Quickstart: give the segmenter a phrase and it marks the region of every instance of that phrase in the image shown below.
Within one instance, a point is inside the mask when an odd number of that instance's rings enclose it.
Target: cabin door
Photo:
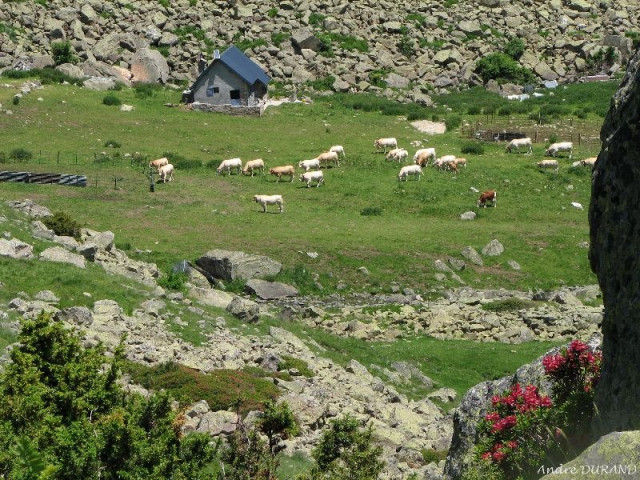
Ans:
[[[240,90],[231,90],[230,93],[231,105],[234,106],[240,106],[241,104],[241,99]]]

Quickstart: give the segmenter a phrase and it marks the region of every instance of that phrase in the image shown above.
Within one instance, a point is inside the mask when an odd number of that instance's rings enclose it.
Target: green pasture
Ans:
[[[542,289],[596,282],[588,266],[587,256],[590,173],[583,168],[569,168],[573,160],[598,154],[599,142],[576,144],[574,159],[560,158],[560,173],[537,171],[536,162],[542,159],[549,126],[541,133],[532,155],[504,153],[504,142],[485,142],[483,155],[463,154],[460,149],[471,141],[464,126],[439,136],[418,132],[405,117],[345,107],[348,97],[322,98],[311,104],[289,104],[269,108],[261,119],[189,111],[179,105],[180,92],[156,89],[152,97],[138,98],[133,88],[101,93],[70,85],[44,85],[10,106],[13,114],[0,116],[2,170],[84,174],[89,178],[87,188],[3,183],[0,188],[4,200],[29,198],[56,211],[65,211],[87,228],[114,231],[117,243],[132,247],[129,255],[156,262],[166,271],[175,260],[196,258],[215,247],[267,255],[284,263],[283,279],[297,268],[321,276],[325,293],[341,282],[354,290],[384,291],[391,282],[424,291],[436,288],[434,260],[459,256],[465,245],[480,249],[495,237],[506,249],[500,257],[484,257],[484,267],[469,265],[459,275],[470,286]],[[345,146],[346,156],[339,166],[325,170],[326,185],[305,189],[300,181],[276,183],[274,176],[215,176],[215,167],[224,157],[263,158],[268,166],[295,164],[323,152],[335,143]],[[454,154],[468,158],[468,167],[456,175],[427,168],[420,181],[397,182],[398,165],[390,163],[372,147],[375,138],[393,135],[413,156],[412,140],[435,147],[439,155]],[[477,91],[457,104],[454,96],[443,98],[457,110],[425,109],[424,116],[444,120],[456,114],[464,124],[529,131],[539,127],[525,114],[507,116],[465,113],[476,103],[481,106],[485,94]],[[126,155],[137,153],[153,160],[168,153],[179,156],[185,166],[203,165],[183,170],[176,161],[175,181],[150,188],[149,176]],[[597,136],[603,117],[589,112],[584,119],[564,116],[557,119],[557,132],[577,139]],[[264,214],[252,198],[253,194],[283,194],[286,212]],[[498,208],[479,209],[474,205],[479,194],[472,190],[498,190]],[[136,108],[130,113],[101,102],[107,93]],[[34,158],[19,163],[10,158],[14,149],[27,149]],[[0,104],[10,105],[15,89],[0,87]],[[475,221],[460,221],[459,214],[471,210],[479,215]],[[516,272],[508,264],[509,259],[517,261],[522,269]],[[120,143],[120,148],[104,147],[110,141]],[[610,101],[601,94],[596,104]],[[366,265],[370,276],[357,271]],[[584,209],[573,208],[572,202],[580,203]],[[362,215],[375,210],[382,215]],[[575,107],[585,109],[583,99]]]

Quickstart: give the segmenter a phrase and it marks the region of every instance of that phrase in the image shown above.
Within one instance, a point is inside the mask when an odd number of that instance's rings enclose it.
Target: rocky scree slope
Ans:
[[[211,61],[214,48],[222,51],[231,44],[238,45],[276,81],[295,85],[332,76],[335,80],[330,87],[336,91],[382,91],[388,95],[425,104],[430,104],[429,92],[483,83],[474,72],[476,62],[487,54],[503,51],[507,38],[523,39],[526,48],[518,63],[534,72],[540,80],[574,81],[586,74],[596,73],[587,60],[609,46],[613,48],[617,58],[609,73],[619,69],[633,52],[632,42],[640,19],[640,4],[632,0],[554,0],[538,3],[533,0],[419,1],[350,1],[343,0],[284,2],[181,0],[169,2],[148,1],[112,2],[64,0],[9,2],[0,0],[0,68],[27,68],[54,65],[52,45],[56,42],[69,41],[78,62],[61,67],[66,73],[77,76],[108,77],[124,82],[141,81],[188,84],[197,77],[200,54],[206,63]]]

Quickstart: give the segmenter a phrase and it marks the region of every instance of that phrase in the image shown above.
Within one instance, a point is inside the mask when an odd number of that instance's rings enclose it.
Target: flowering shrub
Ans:
[[[601,354],[592,352],[587,345],[577,339],[557,354],[549,354],[542,360],[545,372],[552,382],[553,403],[550,397],[540,393],[535,385],[521,386],[518,382],[506,392],[492,397],[492,407],[478,425],[479,440],[477,450],[480,472],[487,478],[527,478],[534,475],[539,466],[563,462],[576,453],[588,442],[589,426],[594,414],[593,394],[600,375]]]

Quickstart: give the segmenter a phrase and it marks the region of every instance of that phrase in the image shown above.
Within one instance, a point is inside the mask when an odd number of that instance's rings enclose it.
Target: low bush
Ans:
[[[471,154],[480,155],[484,154],[485,150],[483,143],[473,142],[468,142],[463,144],[461,148],[461,152],[467,154]]]
[[[275,400],[279,394],[279,390],[271,380],[254,376],[242,370],[230,370],[224,369],[216,370],[206,373],[181,365],[171,362],[152,367],[146,366],[132,362],[127,362],[123,367],[124,371],[130,374],[133,381],[140,384],[145,388],[157,391],[164,389],[173,397],[186,405],[202,400],[206,400],[212,411],[232,409],[244,414],[252,410],[261,410],[266,402]]]
[[[309,368],[308,364],[304,360],[300,359],[287,355],[283,355],[280,362],[277,367],[279,371],[286,371],[292,369],[297,370],[302,376],[310,378],[315,375],[313,371]]]
[[[495,300],[481,305],[483,310],[499,313],[502,312],[512,312],[524,309],[529,309],[541,305],[537,302],[530,300],[512,297],[502,300]]]
[[[163,89],[162,85],[158,84],[150,83],[139,83],[134,86],[135,96],[140,99],[150,98],[154,96],[157,91]]]
[[[30,151],[23,148],[14,148],[9,153],[9,159],[13,160],[17,162],[26,162],[32,159],[34,155]]]
[[[72,45],[69,41],[64,41],[60,42],[51,42],[52,55],[56,66],[67,63],[75,63],[77,59],[74,53]]]
[[[121,100],[116,96],[112,94],[107,94],[107,95],[103,97],[103,104],[109,106],[118,106],[122,104]]]
[[[480,75],[485,83],[492,79],[501,82],[512,82],[520,84],[534,83],[535,77],[531,71],[520,66],[517,61],[505,53],[497,52],[484,57],[477,62],[475,71]]]
[[[171,272],[166,275],[159,278],[157,282],[159,286],[165,289],[177,291],[182,291],[186,293],[186,284],[188,277],[186,273],[182,272]]]
[[[49,229],[53,230],[56,235],[61,236],[69,236],[78,239],[80,238],[80,230],[81,226],[68,214],[64,212],[55,212],[53,216],[48,217],[44,217],[43,222]]]
[[[364,207],[359,213],[363,216],[381,216],[383,212],[383,209],[379,207]]]
[[[490,478],[494,479],[537,478],[535,474],[541,465],[554,467],[574,457],[590,443],[590,426],[595,414],[594,389],[600,377],[601,356],[600,352],[592,352],[586,344],[575,339],[565,348],[544,357],[543,362],[545,374],[552,384],[553,402],[550,397],[539,393],[537,386],[529,384],[523,387],[517,382],[506,393],[492,397],[492,407],[478,426],[479,441],[476,452],[476,464],[464,478]]]
[[[116,148],[120,148],[121,146],[122,145],[118,142],[114,140],[108,140],[104,142],[104,147]]]
[[[453,130],[459,127],[462,121],[462,118],[458,115],[453,114],[455,115],[450,115],[445,119],[445,123],[447,130],[448,131]]]

